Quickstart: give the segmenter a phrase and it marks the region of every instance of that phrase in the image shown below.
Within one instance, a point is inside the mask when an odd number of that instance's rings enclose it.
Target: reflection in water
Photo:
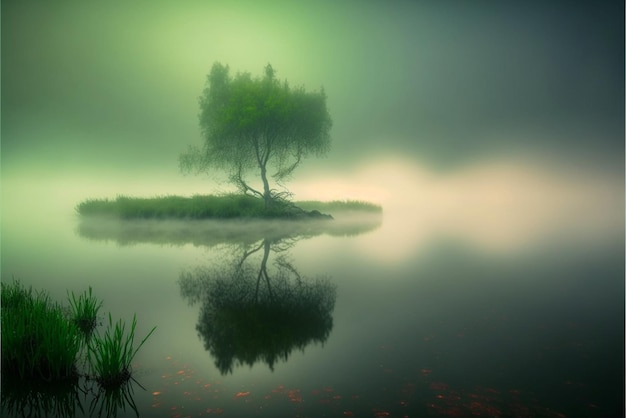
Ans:
[[[135,416],[139,417],[139,413],[134,400],[134,385],[139,384],[133,377],[126,383],[118,387],[106,390],[102,388],[92,379],[81,377],[77,382],[60,383],[38,383],[18,381],[8,381],[3,377],[2,394],[0,408],[1,416],[18,417],[55,417],[62,418],[78,416],[101,417],[115,417],[124,412],[133,411]]]
[[[336,297],[335,286],[325,277],[307,278],[302,276],[288,258],[288,251],[298,240],[324,234],[335,236],[353,236],[376,230],[382,223],[382,215],[352,213],[340,213],[339,220],[286,221],[282,220],[244,221],[209,220],[196,221],[174,220],[124,220],[89,218],[81,219],[77,231],[81,237],[94,240],[114,240],[119,246],[146,242],[159,244],[213,247],[220,245],[232,251],[230,262],[224,262],[220,265],[183,272],[179,281],[182,296],[191,304],[201,303],[199,320],[196,328],[222,374],[231,373],[236,364],[252,365],[260,361],[266,363],[272,370],[278,360],[286,361],[293,349],[303,349],[311,343],[324,343],[330,334],[333,324],[332,314]]]
[[[79,411],[83,413],[85,412],[80,401],[80,392],[81,390],[76,382],[72,382],[65,384],[59,384],[35,385],[30,382],[8,381],[3,375],[3,382],[1,404],[0,410],[3,416],[53,417],[64,417],[77,416]]]
[[[201,302],[199,321],[196,328],[206,348],[214,358],[216,366],[222,374],[231,373],[235,364],[251,366],[257,362],[264,362],[272,369],[278,360],[286,361],[294,347],[303,350],[310,343],[324,343],[332,330],[333,323],[332,314],[336,298],[335,287],[327,278],[308,279],[300,275],[287,256],[287,250],[296,243],[296,238],[279,240],[264,239],[260,242],[243,248],[242,254],[226,266],[211,268],[198,268],[192,272],[182,272],[180,280],[181,294],[192,304]],[[271,252],[279,255],[269,262]]]
[[[285,220],[160,220],[156,219],[134,220],[124,220],[89,217],[81,218],[76,231],[83,238],[100,241],[113,241],[120,245],[132,245],[142,243],[151,243],[165,245],[180,245],[191,244],[195,246],[213,247],[219,244],[239,244],[250,245],[263,239],[277,240],[297,236],[304,238],[325,234],[333,236],[353,236],[373,231],[382,225],[382,214],[351,214],[336,220],[289,221]]]
[[[114,417],[118,415],[118,412],[125,411],[129,408],[139,417],[139,413],[134,400],[134,384],[141,386],[132,376],[128,382],[118,387],[105,389],[100,387],[96,391],[89,408],[90,416],[99,417]],[[143,391],[146,389],[142,387]]]

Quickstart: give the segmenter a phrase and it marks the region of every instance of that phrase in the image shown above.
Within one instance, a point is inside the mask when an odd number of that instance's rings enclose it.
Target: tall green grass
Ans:
[[[103,304],[104,303],[93,296],[91,285],[88,292],[86,291],[77,297],[73,292],[68,292],[68,299],[70,306],[72,320],[83,334],[88,337],[92,334],[97,324],[97,319],[98,313]]]
[[[59,304],[52,301],[46,292],[34,292],[31,287],[27,289],[15,280],[12,284],[1,284],[1,309],[2,339],[1,356],[2,376],[17,381],[71,382],[76,383],[81,375],[76,364],[86,343],[87,359],[88,366],[95,374],[82,376],[97,381],[103,388],[112,389],[124,383],[131,377],[131,362],[141,347],[154,331],[156,327],[134,348],[134,336],[136,325],[135,315],[130,330],[126,332],[125,323],[121,320],[114,324],[109,313],[109,326],[101,337],[93,332],[96,326],[97,316],[102,304],[93,294],[91,288],[78,296],[68,291],[69,313]]]
[[[131,376],[131,363],[137,352],[154,331],[157,327],[153,327],[149,333],[144,338],[137,347],[134,347],[134,336],[136,325],[136,316],[133,316],[130,332],[126,333],[125,324],[121,319],[113,325],[111,313],[109,316],[109,326],[103,336],[95,335],[90,342],[88,349],[88,361],[90,365],[95,373],[96,379],[101,386],[105,388],[110,388],[119,386],[128,381]]]
[[[76,358],[81,347],[81,335],[75,324],[65,318],[62,306],[53,302],[45,292],[34,293],[32,288],[26,289],[16,280],[13,284],[1,284],[1,318],[3,330],[2,335],[2,375],[8,374],[23,379],[40,379],[46,381],[74,379],[78,377]]]

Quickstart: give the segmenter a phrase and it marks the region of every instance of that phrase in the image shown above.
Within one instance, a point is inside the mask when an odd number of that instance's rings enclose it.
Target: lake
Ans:
[[[459,417],[599,417],[622,416],[624,393],[624,243],[622,218],[617,220],[617,228],[592,228],[596,235],[569,224],[535,234],[525,227],[516,230],[500,227],[478,233],[455,234],[475,227],[471,220],[434,231],[417,205],[386,206],[381,218],[335,213],[335,221],[301,224],[290,222],[84,222],[72,212],[77,200],[48,205],[29,200],[29,192],[14,183],[4,191],[2,221],[2,282],[18,279],[28,286],[46,290],[58,301],[66,301],[66,291],[82,292],[92,286],[96,296],[104,301],[101,321],[110,312],[114,319],[137,317],[136,343],[155,325],[157,329],[134,358],[134,381],[121,397],[96,396],[95,387],[69,398],[30,394],[28,398],[7,400],[7,387],[3,387],[4,416],[21,416],[23,407],[33,407],[32,416],[46,416],[60,410],[82,416],[112,414],[122,417],[151,416],[419,417],[428,416]]]

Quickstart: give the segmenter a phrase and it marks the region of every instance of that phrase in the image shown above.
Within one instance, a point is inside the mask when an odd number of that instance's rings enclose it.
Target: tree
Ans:
[[[241,192],[264,198],[265,208],[269,208],[274,200],[283,195],[270,187],[269,176],[278,184],[287,179],[304,158],[310,155],[322,156],[329,150],[330,144],[329,132],[332,124],[326,105],[326,96],[323,88],[318,92],[308,92],[302,87],[291,88],[287,81],[279,82],[271,65],[267,64],[263,77],[254,78],[248,73],[239,73],[234,77],[229,76],[229,68],[216,61],[207,77],[206,87],[200,99],[200,110],[199,119],[203,141],[202,147],[190,147],[187,153],[180,155],[180,166],[182,171],[200,173],[215,169],[225,170],[229,179]],[[252,173],[259,175],[263,185],[263,192],[252,187],[247,177]]]

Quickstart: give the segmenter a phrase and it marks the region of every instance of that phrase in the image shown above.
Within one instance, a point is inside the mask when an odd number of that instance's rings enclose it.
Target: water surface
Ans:
[[[623,343],[624,251],[622,231],[608,229],[590,242],[566,229],[514,243],[514,239],[483,242],[443,232],[419,240],[421,216],[415,208],[389,207],[381,218],[364,220],[345,213],[329,224],[184,222],[84,222],[77,218],[68,202],[51,207],[48,215],[28,218],[16,205],[3,206],[2,245],[2,281],[14,277],[63,301],[69,289],[79,293],[91,286],[104,303],[103,313],[130,320],[137,313],[139,338],[156,325],[157,329],[136,357],[132,399],[140,416],[475,416],[604,417],[621,415],[623,398]],[[136,416],[126,401],[111,407],[120,416]],[[80,397],[84,410],[73,409],[78,416],[88,415],[92,393]]]

